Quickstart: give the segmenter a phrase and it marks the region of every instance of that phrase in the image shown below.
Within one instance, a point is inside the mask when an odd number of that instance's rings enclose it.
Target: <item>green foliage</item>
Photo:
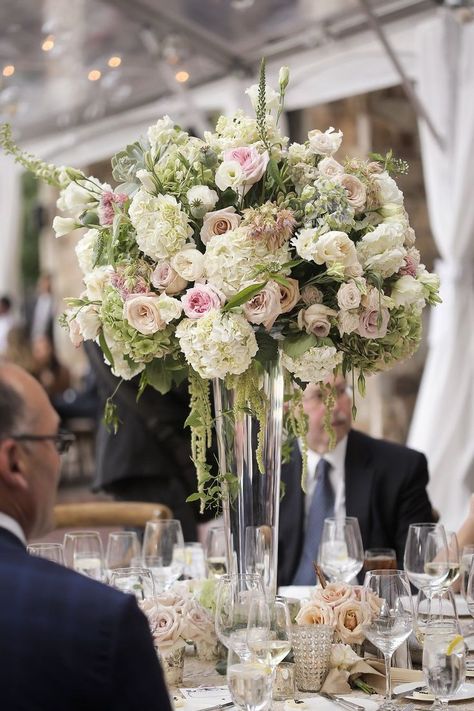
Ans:
[[[409,169],[409,165],[407,161],[393,157],[393,150],[391,148],[384,156],[378,153],[369,153],[369,157],[374,161],[379,162],[389,174],[396,175],[406,174]]]

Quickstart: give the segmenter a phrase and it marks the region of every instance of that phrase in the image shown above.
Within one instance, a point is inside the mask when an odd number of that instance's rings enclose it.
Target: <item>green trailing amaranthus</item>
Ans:
[[[51,163],[47,163],[33,155],[23,151],[15,144],[13,140],[11,127],[8,123],[0,124],[0,145],[6,154],[13,156],[16,162],[20,164],[27,170],[31,171],[35,176],[56,187],[63,187],[64,183],[70,181],[62,175],[65,171]]]

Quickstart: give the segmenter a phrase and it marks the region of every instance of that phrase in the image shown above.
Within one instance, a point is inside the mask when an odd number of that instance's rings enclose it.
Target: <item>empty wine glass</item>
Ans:
[[[448,710],[448,701],[456,694],[465,679],[466,671],[465,660],[466,654],[464,640],[458,633],[442,624],[434,623],[427,629],[424,642],[422,666],[426,684],[431,693],[435,694],[436,700],[430,708],[434,711]]]
[[[28,553],[51,561],[60,564],[64,565],[64,560],[63,547],[61,543],[39,542],[30,544],[26,547]]]
[[[466,599],[467,586],[471,564],[472,560],[474,556],[474,544],[469,544],[462,548],[460,568],[460,575],[461,583],[460,587],[462,596]]]
[[[64,557],[67,566],[87,576],[97,580],[103,580],[104,576],[104,560],[102,542],[99,533],[94,531],[79,531],[66,533],[64,537]]]
[[[118,568],[112,571],[110,577],[109,582],[110,586],[117,588],[123,592],[135,595],[138,601],[142,601],[151,598],[155,597],[155,586],[152,573],[147,568],[137,567],[129,567],[127,568]]]
[[[439,587],[444,590],[449,588],[458,578],[460,574],[460,560],[458,540],[455,532],[445,530],[447,544],[447,548],[443,549],[437,554],[436,559],[428,564],[427,567],[434,570],[438,569],[440,572],[444,572],[447,565],[448,571],[446,577]]]
[[[223,526],[216,526],[210,528],[207,533],[205,548],[205,553],[207,572],[208,577],[218,579],[227,572],[226,544],[225,531]]]
[[[391,672],[391,659],[394,652],[409,636],[413,628],[413,608],[408,577],[404,571],[386,569],[377,571],[371,571],[366,574],[364,582],[364,596],[367,597],[371,593],[376,595],[381,601],[379,608],[371,617],[370,621],[363,625],[363,629],[367,638],[383,653],[385,662],[386,684],[386,694],[384,703],[379,707],[380,711],[391,711],[397,707],[392,703]]]
[[[439,626],[443,625],[447,632],[450,630],[454,633],[460,633],[460,628],[454,596],[451,590],[445,588],[434,591],[427,595],[424,589],[419,589],[415,602],[415,622],[414,629],[415,635],[420,645],[423,646],[426,633],[435,624]]]
[[[109,572],[117,568],[138,567],[140,564],[141,548],[136,531],[119,531],[109,533],[105,559],[106,567]]]
[[[258,609],[259,615],[259,627],[262,633],[269,630],[269,614],[268,609],[265,605],[265,596],[262,577],[257,575],[234,574],[230,575],[226,574],[220,577],[217,585],[215,623],[216,633],[221,642],[229,649],[234,650],[242,661],[248,660],[252,656],[248,646],[248,629],[249,617],[252,606],[257,600],[263,602]]]
[[[277,597],[270,603],[263,599],[256,599],[252,604],[249,615],[248,626],[248,646],[254,658],[274,670],[279,663],[285,658],[291,649],[291,623],[289,610],[284,598]],[[261,611],[263,605],[265,609]],[[269,622],[267,626],[267,617]]]
[[[182,575],[184,568],[184,539],[180,521],[172,519],[166,520],[155,520],[146,522],[142,553],[144,566],[150,569],[155,580],[157,591],[161,592],[167,589]]]
[[[413,585],[419,589],[423,588],[428,596],[435,590],[443,586],[447,578],[449,570],[449,565],[446,555],[448,545],[444,527],[439,524],[421,523],[419,524],[410,524],[408,531],[404,556],[404,567],[410,581]]]
[[[350,582],[362,568],[364,560],[364,552],[358,519],[354,517],[325,518],[318,555],[318,562],[325,575],[333,582]]]

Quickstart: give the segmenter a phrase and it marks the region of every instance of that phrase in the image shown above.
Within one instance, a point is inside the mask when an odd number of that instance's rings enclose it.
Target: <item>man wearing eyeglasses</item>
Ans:
[[[308,477],[305,495],[301,487],[302,458],[300,449],[295,442],[289,462],[282,465],[282,480],[285,485],[285,494],[280,505],[279,551],[279,585],[312,585],[316,583],[313,561],[317,559],[324,519],[328,517],[354,517],[358,519],[364,548],[392,548],[396,552],[398,568],[403,568],[403,554],[409,523],[432,521],[432,510],[426,490],[428,479],[427,461],[424,455],[401,445],[370,437],[351,428],[352,392],[343,377],[339,375],[334,382],[335,400],[331,415],[331,423],[335,433],[336,446],[329,452],[329,436],[324,426],[326,411],[323,393],[317,385],[308,385],[303,396],[303,406],[308,419]]]
[[[56,490],[60,474],[60,455],[71,442],[72,436],[58,431],[59,419],[43,389],[34,378],[15,365],[0,362],[0,708],[17,711],[88,711],[150,709],[170,711],[170,703],[146,619],[137,606],[135,599],[47,560],[28,555],[25,548],[27,539],[40,537],[51,528]]]

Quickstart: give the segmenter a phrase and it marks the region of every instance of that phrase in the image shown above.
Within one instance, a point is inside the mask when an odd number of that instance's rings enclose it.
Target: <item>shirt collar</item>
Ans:
[[[315,469],[320,459],[323,458],[328,461],[334,471],[338,470],[340,471],[344,471],[344,466],[348,440],[348,434],[343,439],[339,441],[334,449],[323,454],[320,454],[308,448],[308,463],[314,462],[314,469],[309,468],[309,471],[315,472]]]
[[[0,528],[4,528],[17,537],[26,547],[27,543],[26,538],[23,530],[20,525],[15,519],[4,513],[0,511]]]

